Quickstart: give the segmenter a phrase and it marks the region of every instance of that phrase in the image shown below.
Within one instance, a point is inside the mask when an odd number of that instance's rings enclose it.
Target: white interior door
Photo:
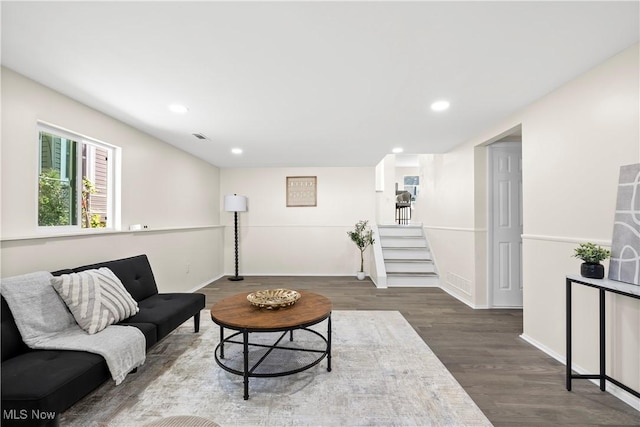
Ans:
[[[522,233],[523,229],[522,210],[522,154],[521,143],[504,142],[494,144],[489,147],[490,167],[490,230],[490,255],[489,259],[491,303],[492,307],[522,307],[523,302],[522,281]]]

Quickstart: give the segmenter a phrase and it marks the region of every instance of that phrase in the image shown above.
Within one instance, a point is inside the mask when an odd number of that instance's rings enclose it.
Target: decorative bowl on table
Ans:
[[[248,303],[261,308],[272,309],[285,307],[293,305],[301,296],[297,291],[285,289],[272,289],[268,290],[264,290],[251,293],[247,296]]]

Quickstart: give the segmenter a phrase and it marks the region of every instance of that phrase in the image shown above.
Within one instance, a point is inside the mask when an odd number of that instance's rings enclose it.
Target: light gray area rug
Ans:
[[[273,378],[250,378],[250,400],[243,400],[242,378],[222,370],[214,361],[214,351],[219,335],[219,328],[211,322],[208,310],[202,310],[201,333],[194,335],[192,322],[187,322],[149,352],[146,363],[134,374],[130,374],[119,387],[108,382],[60,416],[61,426],[138,426],[170,416],[191,415],[206,418],[224,426],[488,426],[492,425],[463,389],[398,311],[333,311],[333,334],[332,371],[328,373],[326,359],[307,371],[289,376]],[[326,334],[326,321],[315,327]]]

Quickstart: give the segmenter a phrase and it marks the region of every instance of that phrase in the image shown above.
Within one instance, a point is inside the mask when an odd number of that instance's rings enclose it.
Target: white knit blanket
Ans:
[[[85,351],[101,355],[106,361],[112,376],[117,386],[123,381],[127,374],[144,363],[146,355],[144,334],[135,327],[112,325],[97,333],[91,335],[81,329],[51,284],[52,275],[47,272],[38,272],[24,275],[0,279],[0,290],[10,308],[24,342],[31,348],[36,349]]]

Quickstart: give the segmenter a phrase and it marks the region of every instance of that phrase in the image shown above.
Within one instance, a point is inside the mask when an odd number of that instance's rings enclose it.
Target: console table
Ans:
[[[607,279],[593,279],[587,278],[577,275],[568,275],[566,278],[566,389],[571,392],[571,383],[572,379],[596,379],[600,380],[600,390],[605,391],[606,380],[628,392],[636,397],[640,398],[640,392],[634,390],[611,377],[606,374],[605,343],[605,293],[609,292],[637,299],[640,299],[640,286]],[[572,350],[571,351],[572,335],[572,322],[571,318],[572,308],[571,299],[572,287],[572,283],[578,284],[598,289],[599,291],[599,330],[600,372],[597,374],[573,374],[571,366]]]

